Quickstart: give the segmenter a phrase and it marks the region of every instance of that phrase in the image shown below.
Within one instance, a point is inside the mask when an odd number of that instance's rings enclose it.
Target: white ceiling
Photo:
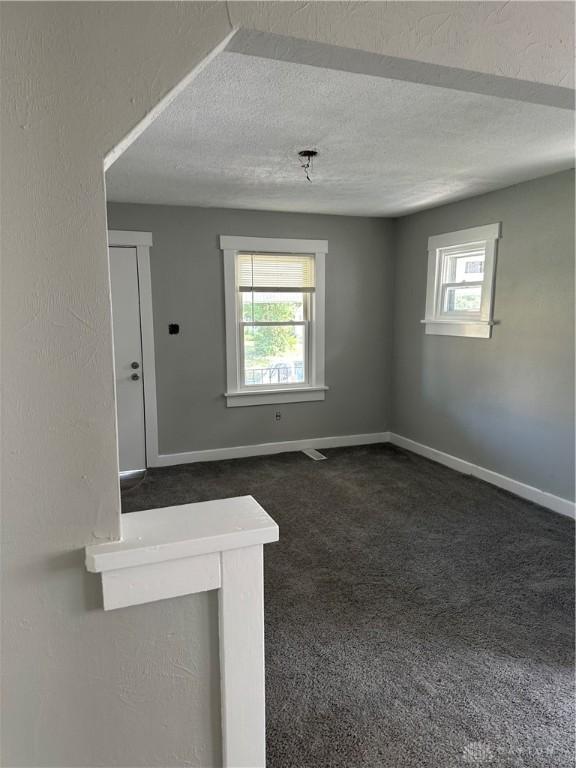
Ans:
[[[489,191],[573,166],[574,115],[570,110],[430,85],[325,68],[225,51],[216,57],[107,172],[108,198],[113,201],[377,216],[395,216]],[[307,182],[298,164],[297,151],[312,147],[319,152],[312,183]]]

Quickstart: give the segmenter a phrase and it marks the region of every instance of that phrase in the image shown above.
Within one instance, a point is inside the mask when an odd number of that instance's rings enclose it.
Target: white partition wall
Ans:
[[[86,549],[86,566],[89,571],[101,573],[104,610],[111,610],[211,590],[219,590],[219,632],[223,763],[226,768],[263,768],[265,764],[264,623],[263,606],[263,544],[278,540],[278,526],[251,496],[129,513],[122,517],[122,541],[91,546]]]

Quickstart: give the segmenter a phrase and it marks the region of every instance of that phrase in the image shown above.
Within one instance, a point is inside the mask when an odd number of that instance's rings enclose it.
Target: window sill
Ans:
[[[231,392],[225,393],[227,403],[227,407],[238,407],[264,405],[313,401],[323,401],[328,387],[324,386],[311,386],[313,387],[292,388],[268,390],[246,391]]]
[[[447,319],[437,319],[429,320],[425,319],[420,322],[426,325],[425,333],[428,335],[443,335],[463,337],[491,338],[492,325],[496,324],[492,321],[481,320]]]

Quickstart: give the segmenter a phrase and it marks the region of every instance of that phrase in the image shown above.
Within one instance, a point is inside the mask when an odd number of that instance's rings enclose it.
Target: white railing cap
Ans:
[[[279,527],[252,496],[246,496],[128,513],[122,516],[122,540],[92,545],[86,548],[86,569],[92,572],[103,572],[256,545],[277,541],[279,537]]]

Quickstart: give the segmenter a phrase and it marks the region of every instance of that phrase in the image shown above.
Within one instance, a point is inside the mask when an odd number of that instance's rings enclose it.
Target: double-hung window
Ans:
[[[227,386],[226,397],[228,406],[256,405],[324,399],[326,387],[324,383],[324,265],[327,248],[326,241],[221,236],[220,241],[224,255],[225,279],[227,370]]]
[[[427,334],[434,334],[490,338],[493,323],[492,309],[497,242],[500,236],[500,223],[488,225],[430,237],[428,243],[428,272],[425,322]]]

